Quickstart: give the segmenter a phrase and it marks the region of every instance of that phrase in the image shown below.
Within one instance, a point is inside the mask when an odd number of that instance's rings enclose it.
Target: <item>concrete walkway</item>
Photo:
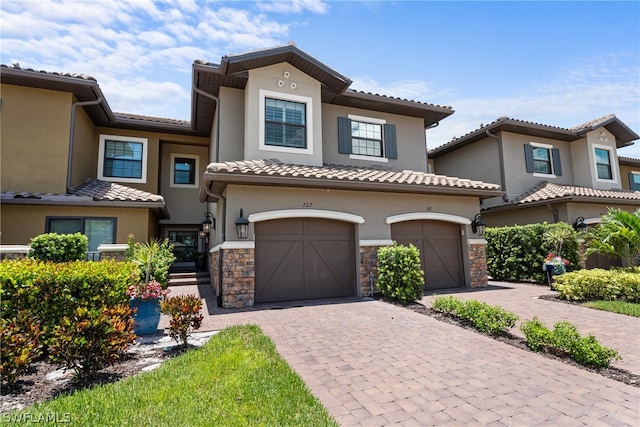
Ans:
[[[594,425],[637,426],[640,422],[640,389],[611,380],[596,374],[507,345],[475,333],[408,310],[381,302],[354,298],[260,306],[244,310],[223,310],[217,308],[209,286],[175,288],[174,293],[200,293],[207,303],[208,315],[201,330],[218,329],[237,324],[258,324],[273,341],[281,354],[342,426],[367,426],[492,425],[525,426],[534,425]],[[471,293],[479,300],[481,295],[508,295],[508,290],[492,290]],[[631,323],[627,337],[630,342],[638,339],[637,323]],[[602,342],[608,342],[601,334],[594,332]],[[563,304],[548,302],[559,309]],[[163,318],[160,327],[167,326]]]

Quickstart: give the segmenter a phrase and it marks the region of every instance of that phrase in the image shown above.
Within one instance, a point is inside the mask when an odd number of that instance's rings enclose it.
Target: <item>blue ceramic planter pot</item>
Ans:
[[[152,335],[156,333],[160,319],[160,299],[154,299],[146,300],[138,299],[130,299],[130,308],[134,308],[137,310],[134,316],[134,332],[138,335]]]

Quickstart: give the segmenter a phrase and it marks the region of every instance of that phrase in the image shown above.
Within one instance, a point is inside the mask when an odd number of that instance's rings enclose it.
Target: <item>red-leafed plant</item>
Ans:
[[[41,346],[39,340],[41,336],[42,332],[39,321],[34,318],[32,314],[26,311],[20,311],[16,317],[11,319],[0,319],[0,376],[1,382],[9,387],[13,385],[18,376],[28,369],[30,365],[41,353]]]
[[[161,312],[170,316],[169,335],[185,349],[188,345],[188,338],[192,332],[200,328],[202,323],[203,317],[201,313],[202,304],[201,299],[194,295],[181,295],[166,299],[161,302]]]

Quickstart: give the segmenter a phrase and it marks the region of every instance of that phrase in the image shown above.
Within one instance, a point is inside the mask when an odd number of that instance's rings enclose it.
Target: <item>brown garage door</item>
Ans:
[[[257,222],[255,225],[256,244],[255,249],[255,302],[265,302],[350,296],[355,294],[355,280],[354,225],[346,222],[312,218],[296,218]]]
[[[427,220],[417,220],[397,223],[391,225],[391,236],[397,243],[407,245],[412,242],[420,251],[422,267],[425,272],[425,290],[460,287],[464,286],[464,273],[462,253],[460,225],[450,222]]]

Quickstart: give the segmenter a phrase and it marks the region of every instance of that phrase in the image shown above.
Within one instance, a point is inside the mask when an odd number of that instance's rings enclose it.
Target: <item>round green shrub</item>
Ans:
[[[424,273],[421,269],[420,254],[418,249],[412,243],[409,246],[399,245],[395,241],[393,246],[383,247],[378,250],[378,279],[377,286],[380,290],[382,295],[399,301],[405,304],[415,301],[423,297]]]

